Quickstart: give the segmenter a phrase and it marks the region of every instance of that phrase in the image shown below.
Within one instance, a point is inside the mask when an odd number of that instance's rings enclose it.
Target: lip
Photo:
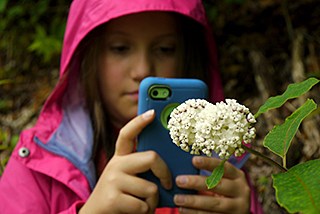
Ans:
[[[134,101],[138,101],[139,93],[139,91],[137,90],[135,91],[134,91],[126,93],[126,95],[130,97],[130,99],[132,99]]]

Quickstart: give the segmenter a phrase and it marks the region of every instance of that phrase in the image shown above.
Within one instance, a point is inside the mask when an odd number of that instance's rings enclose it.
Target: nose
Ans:
[[[131,75],[134,80],[139,81],[140,81],[146,77],[151,75],[153,67],[153,63],[152,62],[151,57],[149,57],[147,52],[140,52],[142,53],[137,53],[136,58],[135,56],[132,64],[133,66],[131,69]]]

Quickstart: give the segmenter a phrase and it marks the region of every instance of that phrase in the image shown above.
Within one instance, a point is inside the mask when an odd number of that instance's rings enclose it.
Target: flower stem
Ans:
[[[261,158],[262,158],[262,160],[271,165],[278,167],[281,171],[286,172],[287,170],[287,169],[276,162],[268,157],[257,151],[243,145],[242,144],[242,148],[246,151],[255,155]]]

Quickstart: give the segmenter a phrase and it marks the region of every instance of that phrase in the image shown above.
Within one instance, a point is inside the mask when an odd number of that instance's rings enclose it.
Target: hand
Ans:
[[[238,169],[228,162],[226,162],[224,166],[224,175],[221,181],[215,188],[208,190],[206,184],[205,185],[206,176],[194,175],[184,175],[176,177],[176,182],[179,187],[189,189],[193,189],[199,191],[200,195],[177,195],[174,197],[174,201],[179,208],[180,213],[191,213],[195,214],[206,213],[233,213],[242,214],[249,213],[250,205],[250,189],[243,171]],[[220,160],[214,158],[199,156],[193,158],[193,165],[198,168],[211,171],[219,165]]]
[[[154,119],[154,111],[151,110],[133,119],[121,129],[116,143],[116,147],[114,155],[105,168],[93,191],[88,200],[78,213],[153,213],[158,203],[158,189],[156,184],[138,177],[135,175],[150,170],[159,178],[161,183],[165,188],[170,189],[172,185],[171,176],[170,172],[164,161],[154,152],[151,151],[132,153],[135,143],[137,135],[142,131],[144,127]]]

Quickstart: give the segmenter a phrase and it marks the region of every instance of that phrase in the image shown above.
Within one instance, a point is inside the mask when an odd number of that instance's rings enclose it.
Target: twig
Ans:
[[[293,41],[294,37],[294,33],[292,24],[289,13],[287,4],[287,0],[283,0],[281,3],[281,7],[283,14],[286,24],[288,35],[290,40]]]

